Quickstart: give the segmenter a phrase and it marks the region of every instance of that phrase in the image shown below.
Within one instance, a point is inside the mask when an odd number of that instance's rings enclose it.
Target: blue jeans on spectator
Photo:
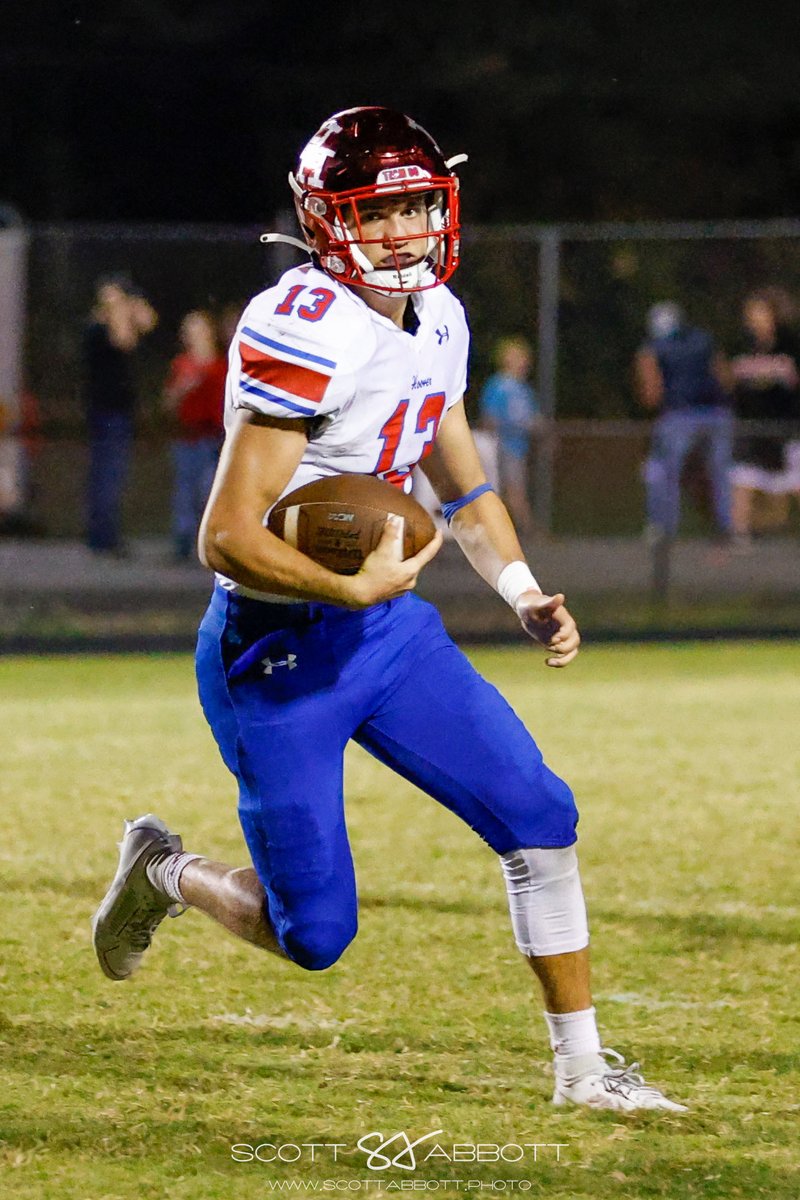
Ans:
[[[715,522],[719,533],[728,536],[731,531],[731,492],[729,476],[732,459],[733,417],[729,407],[715,407],[667,412],[658,417],[654,425],[652,450],[644,471],[647,494],[647,517],[650,526],[669,537],[676,536],[679,528],[681,475],[689,454],[698,443],[702,443],[711,491]]]
[[[196,540],[198,528],[214,477],[221,443],[219,437],[205,437],[195,441],[177,440],[172,443],[174,474],[172,526],[175,554],[182,559],[190,558]]]
[[[89,415],[89,466],[87,490],[87,544],[94,551],[115,551],[121,546],[121,511],[123,494],[129,470],[133,440],[133,417],[126,413],[110,412]]]

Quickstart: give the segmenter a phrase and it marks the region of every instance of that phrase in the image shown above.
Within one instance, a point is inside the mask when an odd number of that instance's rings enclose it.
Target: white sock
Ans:
[[[582,1075],[604,1061],[599,1055],[601,1043],[597,1027],[594,1006],[577,1012],[562,1014],[544,1013],[550,1036],[550,1044],[554,1052],[556,1069],[560,1075],[573,1077]]]
[[[202,857],[200,855],[182,851],[175,853],[169,853],[158,859],[152,860],[147,867],[147,875],[152,885],[174,902],[180,904],[187,904],[180,890],[180,877],[187,864]]]

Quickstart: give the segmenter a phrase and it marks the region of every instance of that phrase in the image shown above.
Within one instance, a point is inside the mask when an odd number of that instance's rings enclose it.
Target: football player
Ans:
[[[250,943],[315,971],[335,963],[357,932],[357,896],[342,797],[342,755],[350,738],[468,822],[500,857],[515,939],[541,985],[555,1064],[555,1102],[618,1110],[681,1109],[600,1042],[590,990],[587,921],[575,850],[577,813],[570,788],[546,766],[532,737],[498,693],[475,671],[444,631],[437,611],[412,594],[419,574],[441,545],[441,534],[413,557],[402,560],[401,529],[390,516],[380,543],[354,576],[335,575],[265,529],[266,514],[283,495],[310,481],[338,473],[369,473],[407,489],[412,469],[420,462],[469,561],[515,610],[525,631],[546,649],[546,665],[564,669],[578,654],[580,635],[560,593],[544,594],[530,570],[505,507],[485,479],[464,413],[469,335],[462,307],[446,285],[459,261],[459,159],[446,159],[426,130],[398,111],[366,106],[327,119],[303,150],[290,180],[309,263],[291,270],[247,306],[230,349],[226,407],[226,442],[200,534],[200,556],[217,573],[214,594],[198,635],[197,668],[201,703],[225,762],[239,783],[239,816],[254,866],[237,869],[183,850],[180,838],[151,814],[126,823],[117,873],[93,920],[94,945],[104,973],[117,981],[134,973],[161,919],[192,905]]]

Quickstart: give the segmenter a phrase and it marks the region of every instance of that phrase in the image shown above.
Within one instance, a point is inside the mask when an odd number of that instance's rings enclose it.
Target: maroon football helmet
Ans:
[[[339,281],[389,294],[420,291],[439,285],[451,277],[459,261],[459,181],[451,167],[467,156],[446,160],[434,139],[408,116],[384,107],[358,107],[338,113],[327,119],[300,154],[297,169],[289,178],[304,236],[321,268]],[[401,239],[364,238],[359,214],[365,202],[407,195],[423,195],[428,217],[426,232],[404,236],[402,262],[393,243]],[[375,268],[358,244],[386,244],[395,260],[389,267]],[[419,258],[408,264],[409,242],[419,243]]]

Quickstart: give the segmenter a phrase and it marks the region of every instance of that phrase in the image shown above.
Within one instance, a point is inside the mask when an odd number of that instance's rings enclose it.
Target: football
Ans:
[[[426,510],[414,499],[389,483],[369,475],[342,474],[324,478],[303,486],[283,497],[270,511],[267,526],[270,531],[320,564],[339,574],[355,574],[368,554],[379,544],[388,514],[398,514],[403,520],[403,558],[409,558],[428,544],[435,534],[434,524]]]

